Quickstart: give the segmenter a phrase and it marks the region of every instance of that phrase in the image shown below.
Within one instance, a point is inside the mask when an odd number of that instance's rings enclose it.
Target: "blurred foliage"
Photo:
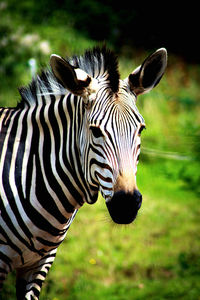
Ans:
[[[36,5],[34,1],[22,1],[16,4],[17,2],[13,0],[0,2],[0,81],[1,79],[0,90],[2,93],[6,92],[10,99],[10,106],[14,105],[17,101],[17,94],[13,96],[11,89],[8,90],[8,86],[15,88],[23,84],[27,84],[31,79],[29,60],[33,57],[37,63],[37,69],[40,70],[42,66],[46,65],[50,55],[52,52],[64,55],[71,55],[75,53],[79,53],[81,49],[91,47],[93,43],[74,30],[66,18],[66,25],[62,17],[63,11],[60,16],[59,11],[52,12],[53,6],[55,6],[57,2],[41,2]],[[1,93],[0,99],[1,105],[7,105],[7,101]],[[46,9],[47,14],[41,14],[42,9]],[[52,13],[48,19],[48,11]],[[61,23],[62,25],[58,26],[54,24]]]
[[[148,94],[139,97],[137,105],[146,122],[147,130],[143,132],[140,163],[138,167],[137,181],[144,200],[139,216],[135,223],[128,227],[116,227],[110,222],[101,197],[94,208],[86,205],[79,213],[66,239],[59,249],[55,263],[45,283],[41,298],[57,300],[72,299],[107,299],[112,300],[147,299],[198,299],[200,292],[199,278],[200,252],[199,220],[200,172],[200,95],[199,91],[200,73],[200,65],[192,64],[169,51],[169,63],[166,73],[158,86]],[[150,52],[150,48],[165,46],[188,58],[193,50],[190,61],[197,61],[195,52],[199,48],[191,42],[192,34],[188,37],[186,28],[187,22],[183,26],[183,32],[177,33],[183,23],[179,23],[181,16],[176,20],[176,10],[165,16],[154,11],[152,4],[123,3],[123,8],[118,3],[110,0],[95,1],[89,0],[45,0],[38,2],[31,0],[21,1],[7,0],[0,2],[0,106],[15,106],[19,98],[17,87],[28,83],[31,79],[29,59],[34,58],[37,63],[37,70],[48,64],[50,53],[56,53],[63,56],[81,53],[87,48],[92,47],[99,41],[103,40],[120,54],[119,60],[121,77],[125,78],[136,67],[141,63]],[[14,276],[10,275],[5,285],[1,299],[15,300]],[[187,34],[187,43],[183,46],[183,34]],[[168,30],[163,25],[168,17]],[[168,7],[166,13],[172,8]],[[178,27],[173,27],[176,22]],[[172,37],[174,44],[172,48]],[[172,154],[170,159],[168,154]]]
[[[190,61],[200,61],[199,54],[200,47],[196,36],[198,33],[198,3],[188,6],[187,3],[183,3],[179,6],[164,5],[164,8],[152,2],[128,1],[123,1],[123,5],[119,5],[116,1],[110,0],[45,0],[41,1],[36,4],[34,0],[21,0],[19,3],[14,0],[6,1],[12,14],[24,23],[45,26],[50,24],[67,26],[71,26],[86,36],[91,39],[109,41],[119,49],[128,45],[132,47],[139,47],[143,49],[150,49],[164,46],[175,53],[183,55]]]
[[[50,52],[49,46],[47,41],[41,39],[41,38],[36,32],[32,33],[25,28],[25,24],[19,24],[17,19],[14,14],[11,14],[11,8],[7,2],[0,2],[0,13],[1,17],[0,22],[0,63],[1,89],[7,89],[7,86],[19,84],[19,80],[17,79],[23,80],[22,76],[25,72],[24,71],[28,71],[28,61],[32,56],[37,58],[39,62],[48,54],[49,56]]]
[[[4,1],[1,7],[7,5],[9,12],[12,12],[12,16],[27,27],[27,24],[46,26],[51,24],[55,26],[66,26],[74,28],[89,38],[97,41],[102,40],[111,42],[119,51],[127,46],[145,49],[150,49],[164,46],[173,52],[182,55],[191,61],[200,62],[199,54],[200,46],[196,37],[198,33],[198,3],[188,6],[187,3],[183,3],[179,6],[164,5],[164,9],[155,3],[150,2],[130,1],[123,1],[123,5],[119,5],[116,1],[110,0],[45,0],[41,1],[36,4],[34,0],[21,0],[19,3],[14,0]],[[188,23],[184,20],[190,20]]]

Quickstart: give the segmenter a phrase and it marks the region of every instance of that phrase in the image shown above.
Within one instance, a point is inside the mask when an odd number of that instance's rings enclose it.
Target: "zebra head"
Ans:
[[[142,131],[145,127],[145,122],[138,110],[136,106],[137,96],[150,91],[154,87],[158,84],[165,71],[167,60],[167,51],[163,48],[159,49],[151,55],[124,80],[120,80],[117,63],[117,60],[113,53],[106,49],[100,50],[95,48],[92,52],[87,52],[85,56],[77,57],[67,61],[60,57],[53,55],[51,58],[51,66],[54,73],[58,80],[73,94],[84,103],[83,116],[79,140],[80,153],[83,171],[86,181],[89,185],[91,190],[97,194],[99,190],[104,197],[110,215],[114,222],[121,224],[129,224],[134,220],[141,205],[142,201],[142,196],[137,187],[136,180],[137,166],[139,158],[140,148],[140,136]]]

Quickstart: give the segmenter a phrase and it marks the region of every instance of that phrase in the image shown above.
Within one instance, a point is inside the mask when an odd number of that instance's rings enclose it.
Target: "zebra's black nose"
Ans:
[[[134,193],[127,193],[123,191],[117,191],[114,195],[111,200],[106,202],[107,208],[112,219],[115,223],[120,224],[130,224],[136,218],[138,210],[140,209],[142,202],[142,197],[141,193],[137,190],[135,190]]]

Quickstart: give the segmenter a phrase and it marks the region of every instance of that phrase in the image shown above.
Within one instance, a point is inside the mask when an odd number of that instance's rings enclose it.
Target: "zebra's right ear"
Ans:
[[[148,57],[145,60],[142,64],[142,65],[138,67],[129,75],[128,80],[129,85],[131,90],[137,95],[149,92],[149,91],[157,85],[162,77],[165,71],[167,64],[167,52],[165,48],[160,48]]]
[[[71,65],[63,58],[57,55],[53,54],[50,59],[50,65],[55,76],[60,83],[67,89],[71,92],[76,95],[79,95],[85,98],[86,98],[97,91],[97,84],[96,80],[91,77],[84,71],[78,68],[76,68]]]

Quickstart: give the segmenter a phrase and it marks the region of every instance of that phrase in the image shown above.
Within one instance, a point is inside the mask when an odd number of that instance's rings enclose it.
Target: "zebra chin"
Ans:
[[[142,197],[141,193],[137,190],[136,190],[132,193],[127,193],[121,190],[114,193],[113,197],[109,200],[106,201],[107,208],[112,219],[115,223],[120,224],[128,224],[132,223],[135,219],[140,208],[142,203]]]

